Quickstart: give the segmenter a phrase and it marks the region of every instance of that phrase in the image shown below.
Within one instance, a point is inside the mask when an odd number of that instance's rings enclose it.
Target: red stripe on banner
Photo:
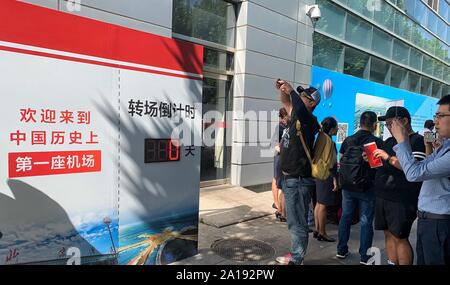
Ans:
[[[203,75],[203,50],[202,46],[147,33],[62,12],[13,0],[2,0],[0,12],[0,41],[9,42],[74,53],[133,63]]]
[[[67,151],[45,152],[32,152],[10,153],[8,155],[8,164],[9,178],[39,176],[49,175],[72,174],[78,173],[97,172],[101,171],[101,150],[92,150],[90,151]]]
[[[201,78],[185,75],[155,70],[135,67],[117,64],[109,63],[98,61],[67,56],[60,55],[47,53],[43,52],[28,50],[16,48],[3,46],[0,45],[0,50],[8,51],[13,52],[32,55],[38,56],[58,59],[77,62],[98,65],[104,66],[124,69],[137,71],[149,73],[165,75],[175,77],[186,78],[196,80],[202,80]]]

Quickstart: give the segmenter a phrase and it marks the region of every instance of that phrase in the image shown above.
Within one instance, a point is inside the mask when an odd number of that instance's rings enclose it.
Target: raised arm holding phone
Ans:
[[[391,132],[398,142],[394,149],[405,174],[407,179],[411,181],[423,182],[418,200],[418,209],[417,246],[416,250],[417,254],[417,263],[420,265],[450,265],[450,148],[450,95],[446,95],[438,101],[439,108],[435,116],[435,127],[439,136],[442,140],[442,145],[424,160],[418,161],[414,159],[411,141],[407,134],[407,130],[396,119],[393,123]]]

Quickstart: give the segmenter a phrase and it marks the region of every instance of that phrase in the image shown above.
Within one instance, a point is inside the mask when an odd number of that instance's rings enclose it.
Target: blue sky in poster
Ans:
[[[322,95],[322,100],[319,107],[314,112],[319,121],[328,116],[335,116],[339,123],[348,123],[348,135],[354,134],[354,126],[356,107],[357,94],[360,93],[359,101],[363,98],[371,98],[365,95],[380,97],[379,102],[385,102],[386,106],[377,105],[372,107],[386,109],[388,102],[397,101],[404,101],[404,106],[410,111],[413,121],[413,127],[415,131],[420,131],[423,127],[423,122],[427,119],[431,119],[437,108],[436,104],[438,99],[418,94],[351,76],[314,66],[312,72],[312,86],[319,88]],[[332,96],[326,99],[322,88],[323,84],[326,79],[331,80],[333,88]]]

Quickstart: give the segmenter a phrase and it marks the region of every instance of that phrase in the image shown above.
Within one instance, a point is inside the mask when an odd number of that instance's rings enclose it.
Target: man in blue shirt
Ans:
[[[436,149],[432,154],[422,161],[416,161],[413,156],[407,132],[398,121],[394,120],[391,133],[396,139],[398,143],[394,148],[395,152],[408,181],[415,182],[423,181],[418,203],[418,214],[417,243],[416,247],[417,255],[417,263],[420,265],[428,265],[443,264],[450,265],[450,94],[445,96],[438,102],[439,108],[434,117],[436,130],[442,140],[442,146]]]

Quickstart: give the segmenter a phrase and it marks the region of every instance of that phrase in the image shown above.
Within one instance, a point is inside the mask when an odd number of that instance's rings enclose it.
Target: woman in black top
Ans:
[[[276,210],[275,214],[276,218],[282,222],[286,222],[286,217],[284,201],[284,197],[282,191],[279,189],[282,189],[281,180],[282,182],[282,174],[280,162],[280,148],[279,143],[281,140],[284,131],[289,121],[289,117],[286,109],[283,107],[279,109],[278,139],[275,146],[274,167],[274,173],[272,183],[272,190],[274,202],[271,206]]]
[[[316,229],[313,236],[320,241],[335,242],[336,240],[327,236],[325,228],[327,221],[327,206],[334,206],[338,204],[338,198],[337,171],[337,164],[336,162],[331,171],[331,175],[325,180],[320,180],[316,179],[316,189],[317,201],[316,205],[314,209],[315,225]],[[332,117],[327,117],[321,123],[323,132],[327,134],[331,137],[336,135],[338,131],[338,124],[336,120]],[[337,153],[336,145],[335,146],[335,150]]]

